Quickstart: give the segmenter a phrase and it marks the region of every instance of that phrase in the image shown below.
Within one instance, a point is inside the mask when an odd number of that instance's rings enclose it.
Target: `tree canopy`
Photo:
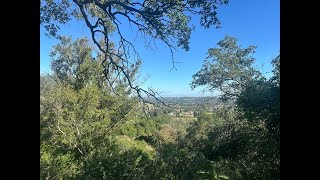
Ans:
[[[248,82],[260,76],[260,72],[256,70],[253,66],[255,59],[251,56],[255,52],[256,46],[250,46],[246,48],[243,48],[237,44],[237,39],[233,37],[227,35],[221,40],[217,43],[218,47],[208,49],[208,55],[203,64],[201,69],[197,73],[193,75],[193,80],[191,84],[191,88],[195,88],[199,86],[206,86],[209,91],[213,91],[217,90],[222,93],[221,98],[224,99],[230,99],[239,96],[242,91],[246,86]]]

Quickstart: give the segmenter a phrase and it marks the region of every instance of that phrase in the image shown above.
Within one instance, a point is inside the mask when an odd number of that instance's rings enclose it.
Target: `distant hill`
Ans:
[[[206,104],[217,104],[221,102],[218,97],[163,97],[162,99],[165,103],[173,105],[176,104],[191,104],[195,105]],[[150,99],[148,100],[154,103],[160,103],[153,99]]]

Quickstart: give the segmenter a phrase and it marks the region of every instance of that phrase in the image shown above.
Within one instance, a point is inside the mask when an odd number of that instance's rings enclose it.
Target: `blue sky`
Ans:
[[[195,16],[190,22],[196,26],[196,30],[192,32],[190,42],[190,50],[186,52],[182,50],[178,50],[174,52],[175,61],[182,62],[176,64],[177,70],[170,71],[172,67],[171,55],[169,50],[162,42],[156,42],[156,47],[150,48],[145,47],[143,39],[135,39],[130,30],[126,24],[122,25],[127,38],[133,41],[143,61],[139,77],[148,80],[141,86],[146,87],[151,87],[161,92],[163,96],[203,96],[212,95],[212,93],[202,93],[202,88],[198,88],[192,91],[189,86],[192,80],[192,75],[196,73],[201,67],[206,55],[208,49],[216,46],[217,42],[227,35],[233,36],[237,38],[239,43],[244,47],[251,45],[257,45],[256,53],[254,55],[256,61],[255,65],[268,76],[272,70],[271,60],[279,54],[280,50],[280,0],[230,0],[229,5],[221,7],[218,11],[218,16],[221,22],[222,28],[218,29],[213,27],[209,29],[205,29],[199,26],[199,17]],[[40,73],[50,73],[50,60],[49,53],[52,46],[58,42],[56,39],[46,37],[42,32],[40,35]],[[81,22],[72,21],[72,22],[61,27],[61,34],[71,35],[75,40],[75,38],[88,35],[88,28]]]

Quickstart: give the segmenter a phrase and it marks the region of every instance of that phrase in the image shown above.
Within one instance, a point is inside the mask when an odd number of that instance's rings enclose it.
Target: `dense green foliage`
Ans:
[[[235,97],[239,97],[240,93],[244,89],[248,82],[260,76],[260,72],[256,70],[252,66],[255,60],[251,55],[254,53],[256,46],[250,46],[246,48],[241,48],[237,43],[237,39],[227,35],[224,39],[218,42],[218,48],[210,48],[208,51],[208,57],[206,58],[200,71],[193,75],[193,80],[191,86],[193,88],[200,86],[206,85],[209,91],[219,90],[222,94],[222,99],[229,99]]]
[[[217,16],[217,6],[228,4],[229,0],[180,0],[145,0],[141,1],[125,0],[40,0],[40,24],[49,35],[59,39],[60,43],[54,46],[50,54],[52,61],[53,74],[40,76],[40,179],[130,179],[137,180],[164,179],[168,180],[223,179],[280,179],[280,55],[271,62],[274,66],[273,75],[270,79],[263,77],[260,72],[253,67],[255,46],[243,48],[237,44],[237,38],[227,36],[218,43],[218,47],[208,49],[208,56],[200,70],[193,77],[191,87],[206,86],[208,91],[220,91],[221,99],[231,101],[212,103],[200,102],[192,103],[184,102],[183,106],[178,105],[173,108],[155,106],[150,104],[143,104],[136,99],[137,95],[142,100],[142,92],[149,97],[155,97],[156,93],[152,90],[146,91],[140,88],[134,81],[141,62],[135,46],[124,36],[121,24],[130,24],[132,29],[147,40],[160,40],[168,46],[172,56],[175,48],[189,49],[189,39],[194,26],[190,23],[191,15],[200,15],[200,25],[206,28],[221,25]],[[83,38],[73,41],[68,37],[60,36],[58,31],[61,25],[73,19],[83,20],[90,31],[93,42],[98,49],[98,54],[94,56],[88,39]]]
[[[209,56],[205,61],[201,70],[193,76],[192,88],[203,85],[207,85],[209,90],[213,91],[218,89],[221,93],[221,99],[228,100],[235,98],[235,116],[225,122],[222,128],[214,129],[206,137],[208,142],[213,144],[205,145],[204,151],[208,153],[209,159],[221,159],[228,161],[223,168],[224,172],[229,168],[235,165],[237,171],[243,171],[237,176],[234,171],[226,174],[233,174],[233,179],[280,179],[280,77],[280,55],[275,58],[272,62],[274,66],[273,75],[270,79],[266,79],[252,65],[255,59],[250,54],[254,53],[255,46],[251,46],[243,49],[237,45],[237,39],[233,37],[227,36],[223,40],[219,41],[218,48],[211,48],[208,52]],[[225,136],[221,142],[215,143],[215,139],[221,138],[220,133]]]
[[[160,108],[150,105],[149,111],[145,115],[142,109],[142,104],[133,96],[123,80],[117,80],[114,91],[108,85],[106,77],[101,75],[101,55],[92,56],[91,48],[86,39],[78,39],[74,42],[69,38],[62,37],[60,44],[54,47],[51,54],[53,74],[40,76],[40,151],[41,179],[121,179],[146,180],[155,179],[182,180],[207,179],[213,180],[220,179],[280,179],[280,91],[280,55],[272,61],[274,66],[273,77],[267,79],[261,76],[252,77],[260,73],[251,67],[252,59],[247,57],[252,52],[252,48],[243,49],[237,48],[235,38],[227,37],[217,45],[221,48],[209,50],[216,59],[217,63],[213,65],[207,62],[205,66],[211,67],[213,71],[205,71],[209,78],[202,79],[203,83],[217,87],[225,84],[217,83],[218,78],[231,78],[235,81],[242,80],[243,86],[237,90],[237,97],[233,103],[222,103],[211,111],[199,108],[194,111],[195,117],[183,116],[169,116],[173,109]],[[139,67],[132,66],[131,75],[133,78]],[[231,88],[236,87],[233,82],[228,84]]]
[[[117,94],[121,94],[122,96],[115,95],[106,85],[99,73],[100,62],[91,57],[90,49],[85,39],[80,39],[70,44],[63,40],[61,44],[55,47],[52,52],[53,61],[52,65],[54,73],[48,76],[41,76],[40,93],[41,151],[41,177],[44,179],[73,179],[90,178],[111,177],[119,179],[129,176],[118,172],[114,169],[111,174],[104,175],[102,172],[104,168],[111,168],[104,161],[112,160],[116,162],[121,158],[127,158],[126,154],[133,154],[132,158],[136,158],[141,157],[143,160],[152,158],[153,149],[149,147],[146,143],[141,141],[127,140],[129,138],[134,136],[148,134],[152,129],[152,125],[145,119],[137,115],[138,105],[134,99],[128,97],[128,93],[122,86],[121,82],[118,82]],[[132,159],[132,168],[138,168],[139,163],[135,163],[136,159]],[[119,168],[124,165],[124,161],[120,161]],[[126,168],[130,172],[135,170]],[[136,131],[128,130],[128,127]],[[101,160],[102,166],[98,165]],[[122,129],[117,129],[120,125]],[[97,160],[97,155],[101,156]],[[127,131],[131,133],[122,133]]]

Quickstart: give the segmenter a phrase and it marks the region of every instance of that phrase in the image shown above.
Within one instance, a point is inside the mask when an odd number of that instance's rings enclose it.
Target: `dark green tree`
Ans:
[[[202,85],[206,85],[209,91],[217,90],[221,92],[224,99],[233,99],[234,97],[236,108],[233,114],[227,108],[225,112],[215,112],[212,118],[205,115],[200,115],[197,122],[188,131],[186,142],[186,146],[197,148],[212,165],[203,169],[207,175],[222,174],[226,175],[232,179],[280,179],[280,55],[271,61],[274,67],[273,71],[273,76],[269,79],[262,76],[260,72],[253,68],[254,57],[250,56],[254,53],[255,46],[250,46],[247,48],[240,48],[237,44],[236,38],[226,36],[223,40],[219,41],[218,48],[209,49],[208,53],[209,55],[200,71],[193,76],[192,88]]]
[[[239,96],[240,94],[246,86],[248,82],[260,76],[260,72],[256,70],[253,66],[255,59],[251,56],[255,51],[256,46],[250,46],[246,48],[241,48],[237,43],[237,39],[230,36],[226,36],[225,38],[218,42],[218,48],[210,48],[208,51],[208,56],[205,60],[200,71],[193,75],[193,80],[191,84],[191,88],[193,89],[199,86],[206,86],[208,91],[220,91],[222,99],[231,99]]]
[[[276,58],[272,60],[273,68],[274,66],[273,73],[273,77],[271,79],[273,82],[274,80],[278,87],[279,86],[280,88],[280,53]]]

